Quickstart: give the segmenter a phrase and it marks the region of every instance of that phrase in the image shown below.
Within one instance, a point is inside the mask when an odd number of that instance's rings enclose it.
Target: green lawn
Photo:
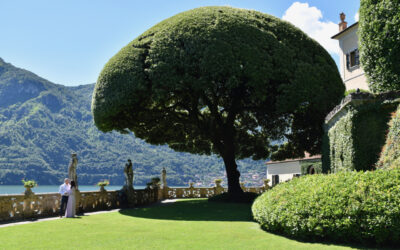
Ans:
[[[252,221],[249,205],[237,204],[209,203],[206,199],[200,200],[182,200],[173,204],[113,212],[88,216],[72,219],[60,219],[0,228],[0,249],[119,249],[236,249],[343,249],[347,247],[326,244],[304,243],[268,233],[260,229],[258,224]]]

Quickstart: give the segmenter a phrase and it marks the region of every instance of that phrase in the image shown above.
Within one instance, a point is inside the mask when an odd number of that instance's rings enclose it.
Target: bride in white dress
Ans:
[[[75,194],[76,186],[74,181],[71,181],[70,191],[69,189],[68,193],[69,193],[68,197],[67,209],[66,207],[65,217],[70,218],[76,217],[75,216],[75,207],[76,209]]]

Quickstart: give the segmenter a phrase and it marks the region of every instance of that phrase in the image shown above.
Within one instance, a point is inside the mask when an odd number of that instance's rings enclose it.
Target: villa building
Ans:
[[[341,50],[340,59],[340,68],[341,76],[346,87],[346,90],[354,90],[358,89],[369,90],[365,74],[360,64],[360,60],[357,31],[358,29],[358,22],[348,26],[345,20],[345,14],[341,12],[340,17],[341,21],[339,24],[339,33],[330,38],[339,40],[339,46]],[[270,181],[269,185],[273,186],[281,182],[284,182],[301,175],[310,174],[321,173],[321,155],[310,156],[307,152],[304,158],[294,159],[287,159],[283,161],[270,161],[266,163],[267,167],[267,177]]]
[[[339,46],[341,50],[340,59],[340,70],[342,78],[347,90],[355,89],[359,88],[360,89],[369,90],[365,74],[363,70],[360,65],[360,61],[357,31],[358,29],[358,22],[353,24],[348,27],[345,18],[345,14],[341,12],[340,17],[341,21],[339,24],[339,33],[338,33],[330,38],[339,40]]]
[[[267,167],[267,179],[271,180],[269,185],[273,186],[281,182],[284,182],[292,179],[292,178],[301,176],[303,174],[313,174],[321,172],[319,169],[315,169],[315,163],[321,163],[321,155],[310,156],[308,153],[305,153],[305,157],[296,159],[288,159],[281,161],[270,161],[266,163]]]

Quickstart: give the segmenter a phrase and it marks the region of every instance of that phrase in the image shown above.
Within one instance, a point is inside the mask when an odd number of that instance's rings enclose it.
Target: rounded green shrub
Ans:
[[[294,179],[289,182],[278,185],[257,198],[252,207],[253,216],[265,230],[298,239],[307,241],[322,240],[368,244],[400,244],[400,168],[386,171],[382,170],[362,172],[343,172],[327,175],[309,175]]]
[[[361,0],[360,11],[359,31],[361,62],[369,83],[369,88],[376,93],[400,89],[400,5],[400,1],[396,0]]]
[[[379,161],[377,165],[378,168],[389,169],[396,168],[400,168],[400,104],[394,114],[393,112],[393,117],[389,124],[390,127],[387,135],[386,142],[382,150]]]

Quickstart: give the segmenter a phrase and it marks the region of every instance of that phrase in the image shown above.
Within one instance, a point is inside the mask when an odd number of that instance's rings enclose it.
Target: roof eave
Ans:
[[[345,33],[350,29],[357,25],[358,23],[359,22],[355,22],[355,23],[351,25],[342,31],[331,37],[331,39],[336,39],[340,36]]]

